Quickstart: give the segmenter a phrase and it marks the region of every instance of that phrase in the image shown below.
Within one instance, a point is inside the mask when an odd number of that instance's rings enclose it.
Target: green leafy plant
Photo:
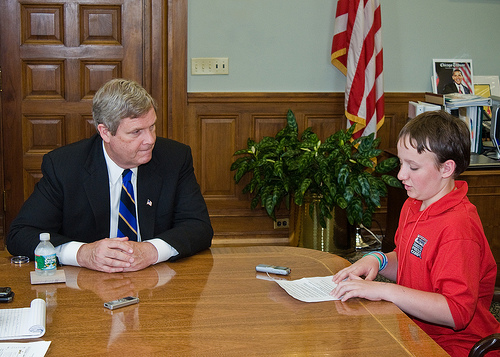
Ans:
[[[259,204],[264,207],[268,215],[275,220],[275,213],[283,201],[289,210],[291,199],[299,206],[304,203],[304,196],[309,194],[319,198],[319,220],[322,227],[326,227],[326,218],[332,218],[331,212],[335,206],[345,209],[350,225],[361,224],[367,227],[371,227],[373,213],[380,205],[380,199],[387,195],[387,186],[402,187],[400,182],[393,176],[387,174],[398,166],[398,159],[394,157],[383,160],[375,164],[376,159],[383,151],[377,148],[381,139],[375,139],[373,134],[352,140],[354,125],[347,130],[341,130],[328,137],[325,142],[321,142],[311,128],[307,128],[299,138],[297,122],[293,112],[289,110],[287,116],[287,125],[273,137],[265,137],[259,142],[248,139],[246,149],[236,151],[234,155],[239,156],[231,166],[231,171],[236,171],[234,177],[237,184],[247,173],[251,178],[242,192],[254,194],[251,203],[252,210]],[[310,213],[312,217],[313,204]]]

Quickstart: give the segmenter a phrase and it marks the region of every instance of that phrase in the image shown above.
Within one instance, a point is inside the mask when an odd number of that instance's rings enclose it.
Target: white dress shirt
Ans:
[[[118,225],[118,216],[122,182],[122,174],[124,169],[120,167],[111,159],[107,153],[103,142],[103,150],[107,166],[108,172],[110,195],[110,227],[109,238],[117,237]],[[55,247],[57,256],[61,264],[79,266],[76,258],[78,250],[85,243],[73,241]],[[171,257],[179,254],[177,250],[163,240],[158,238],[153,238],[145,241],[154,245],[158,253],[158,259],[156,263],[168,260]],[[137,188],[137,174],[138,168],[131,168],[132,174],[131,180],[134,190],[134,199],[136,202]],[[140,233],[139,218],[137,221],[138,228],[137,235],[138,242],[142,241]],[[136,217],[138,217],[137,207],[136,203]]]

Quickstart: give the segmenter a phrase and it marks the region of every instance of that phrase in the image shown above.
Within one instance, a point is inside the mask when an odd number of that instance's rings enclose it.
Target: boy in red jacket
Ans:
[[[470,159],[470,135],[467,125],[461,120],[443,111],[424,113],[409,121],[399,134],[397,147],[400,164],[398,179],[402,181],[409,197],[403,205],[395,238],[396,249],[386,255],[381,252],[371,252],[349,267],[338,272],[333,279],[338,285],[331,294],[345,301],[353,297],[391,301],[413,318],[416,323],[452,356],[467,356],[473,345],[482,338],[500,331],[500,324],[489,311],[493,296],[497,267],[487,241],[476,209],[466,196],[468,188],[466,181],[454,181],[468,167]],[[383,276],[397,282],[392,284],[373,281],[379,272]]]

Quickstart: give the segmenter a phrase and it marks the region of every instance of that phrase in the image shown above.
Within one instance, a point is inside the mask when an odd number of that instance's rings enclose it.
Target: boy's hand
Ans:
[[[350,266],[343,269],[336,273],[333,277],[333,282],[338,284],[339,283],[346,279],[350,279],[351,275],[357,277],[366,277],[366,280],[374,280],[379,272],[379,264],[377,259],[373,256],[365,256]]]

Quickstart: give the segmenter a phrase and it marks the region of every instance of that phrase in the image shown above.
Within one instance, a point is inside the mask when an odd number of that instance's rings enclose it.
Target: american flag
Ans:
[[[356,122],[355,137],[377,132],[384,122],[383,58],[381,28],[381,17],[379,0],[338,0],[335,21],[331,55],[331,62],[346,76],[345,101],[345,114],[348,120],[347,125],[349,127]]]

